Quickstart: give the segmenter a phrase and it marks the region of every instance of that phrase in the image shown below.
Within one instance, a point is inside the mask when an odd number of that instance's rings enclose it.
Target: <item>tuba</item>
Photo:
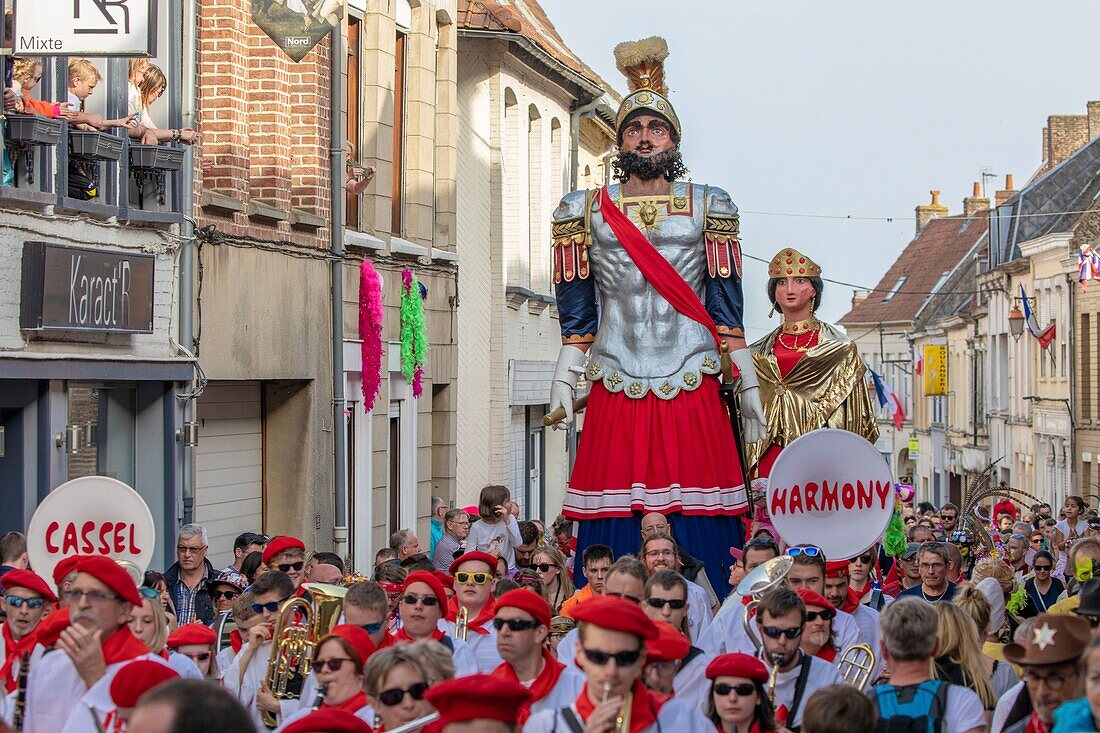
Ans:
[[[845,650],[837,663],[837,668],[844,680],[845,684],[852,686],[861,691],[865,688],[876,666],[877,658],[869,644],[861,643],[852,646]]]
[[[319,640],[328,634],[336,624],[342,612],[343,599],[348,589],[338,586],[315,583],[305,583],[302,587],[311,593],[312,603],[300,597],[292,597],[283,602],[279,609],[272,637],[272,646],[264,682],[277,700],[297,698],[301,692],[290,689],[293,679],[309,675],[314,649]],[[265,725],[273,729],[279,724],[276,716],[268,711],[262,711],[261,716]]]
[[[793,558],[787,555],[781,555],[767,561],[756,568],[740,581],[736,589],[739,595],[752,597],[754,599],[744,607],[742,621],[743,627],[745,632],[758,652],[763,644],[752,628],[750,621],[751,616],[759,604],[760,598],[768,592],[780,586],[785,580],[793,565]]]
[[[468,618],[469,613],[467,607],[459,606],[455,623],[455,636],[463,641],[467,640],[469,619]]]

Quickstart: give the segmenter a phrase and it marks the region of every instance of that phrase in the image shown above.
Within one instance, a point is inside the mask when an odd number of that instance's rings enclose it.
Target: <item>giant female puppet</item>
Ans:
[[[591,385],[581,439],[564,506],[565,516],[579,521],[578,554],[595,542],[612,546],[617,555],[638,551],[640,518],[649,511],[671,515],[676,540],[711,570],[707,575],[718,591],[725,591],[730,546],[740,546],[744,527],[738,518],[748,507],[744,473],[737,456],[733,425],[719,394],[719,378],[727,352],[743,375],[741,403],[745,439],[755,440],[762,436],[763,413],[743,332],[741,270],[737,209],[724,189],[676,180],[685,173],[679,150],[681,124],[664,91],[662,61],[668,55],[664,40],[656,38],[616,47],[616,59],[632,90],[621,104],[616,121],[619,152],[614,164],[618,183],[596,191],[574,191],[565,196],[553,216],[553,270],[563,343],[550,393],[551,409],[571,420],[578,376],[584,372]]]

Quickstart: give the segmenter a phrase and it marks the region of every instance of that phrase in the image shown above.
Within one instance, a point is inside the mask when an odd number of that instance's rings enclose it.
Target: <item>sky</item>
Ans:
[[[823,266],[824,277],[873,288],[915,234],[915,205],[929,203],[931,188],[942,191],[940,201],[957,214],[983,171],[998,174],[988,182],[989,198],[1011,172],[1019,189],[1041,165],[1041,132],[1049,115],[1085,114],[1088,99],[1099,100],[1097,31],[1100,27],[1100,3],[1090,0],[1044,3],[1009,0],[895,2],[799,1],[746,3],[739,0],[600,0],[539,0],[568,46],[620,93],[626,90],[625,78],[616,70],[612,50],[617,42],[661,34],[669,43],[666,77],[684,130],[683,154],[694,181],[726,188],[741,210],[742,247],[746,255],[769,259],[782,247],[795,246]],[[746,330],[751,342],[779,324],[767,318],[766,265],[745,257]],[[852,288],[826,282],[820,317],[834,322],[850,309]],[[842,217],[893,217],[893,221],[812,218],[790,214]]]

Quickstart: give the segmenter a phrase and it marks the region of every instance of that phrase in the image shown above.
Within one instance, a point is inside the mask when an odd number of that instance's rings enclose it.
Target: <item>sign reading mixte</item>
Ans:
[[[157,0],[15,0],[13,41],[14,53],[19,56],[151,56],[155,55]]]
[[[72,247],[42,242],[25,242],[22,265],[20,325],[21,329],[110,333],[151,333],[153,329],[153,304],[155,257],[147,254]]]

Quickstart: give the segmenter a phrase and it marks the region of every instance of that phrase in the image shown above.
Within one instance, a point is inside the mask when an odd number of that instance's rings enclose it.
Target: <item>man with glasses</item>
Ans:
[[[443,534],[433,552],[433,564],[436,570],[446,572],[456,557],[462,550],[470,529],[470,517],[464,510],[455,508],[447,511],[443,520]]]
[[[50,606],[57,598],[43,579],[33,572],[25,569],[12,569],[0,577],[0,588],[3,594],[0,605],[7,617],[0,629],[0,682],[3,686],[0,696],[16,690],[18,675],[25,655],[29,655],[30,664],[35,664],[45,651],[38,643],[33,631]]]
[[[262,561],[268,568],[285,573],[293,583],[296,595],[301,596],[303,592],[301,585],[305,579],[304,567],[305,549],[304,542],[296,537],[284,536],[278,536],[271,539],[264,549],[262,556]]]
[[[688,591],[686,579],[679,574],[668,570],[660,570],[653,574],[646,583],[643,609],[648,617],[655,622],[666,622],[687,638]],[[672,681],[673,690],[679,699],[685,700],[700,709],[705,701],[708,688],[706,669],[712,658],[689,640],[685,655],[679,658],[679,666]]]
[[[177,612],[179,625],[199,621],[208,625],[212,624],[216,615],[207,582],[218,574],[207,557],[207,531],[204,526],[196,524],[186,524],[179,530],[176,547],[177,561],[165,573],[165,578]]]
[[[607,573],[603,596],[618,598],[640,608],[643,604],[646,584],[649,578],[649,574],[645,566],[633,556],[624,555],[612,565]],[[579,625],[567,633],[557,646],[557,659],[568,667],[577,667],[576,656],[580,632]]]
[[[550,631],[551,611],[548,603],[540,596],[523,589],[514,589],[503,594],[497,601],[492,623],[496,631],[496,647],[503,662],[490,673],[493,677],[521,684],[531,692],[531,700],[520,710],[519,725],[523,725],[528,717],[544,710],[556,710],[569,705],[579,694],[584,684],[584,677],[574,668],[568,668],[556,659],[546,643]]]
[[[643,540],[639,553],[640,558],[650,574],[663,570],[680,573],[681,564],[676,544],[668,534],[655,533]],[[710,599],[703,588],[685,578],[688,591],[688,627],[686,633],[694,641],[699,639],[714,618],[710,605]]]
[[[624,695],[629,691],[633,697],[630,712],[632,733],[713,733],[715,727],[699,711],[674,697],[670,699],[650,692],[640,680],[646,661],[646,643],[657,640],[657,628],[637,604],[616,597],[605,597],[592,600],[577,608],[578,636],[575,659],[585,678],[585,685],[570,706],[544,710],[531,716],[524,728],[524,733],[545,733],[569,731],[607,731],[613,729],[624,704]]]
[[[720,602],[717,594],[706,572],[704,564],[699,560],[691,556],[687,550],[677,542],[676,547],[681,564],[679,572],[688,580],[697,584],[707,592],[710,606],[715,609]],[[673,528],[665,515],[655,512],[651,512],[642,517],[640,534],[643,542],[649,537],[658,534],[665,534],[674,538]],[[727,588],[722,592],[728,592]]]
[[[946,538],[950,538],[957,528],[959,513],[958,507],[952,503],[945,503],[940,511],[940,522],[942,530],[942,535]]]
[[[92,731],[90,707],[101,720],[115,707],[109,693],[111,683],[119,670],[133,660],[144,659],[167,665],[159,655],[151,654],[145,644],[134,635],[127,624],[134,606],[141,606],[142,600],[138,588],[128,573],[111,558],[98,556],[80,556],[76,566],[76,576],[68,593],[71,625],[63,632],[56,651],[45,655],[31,667],[28,680],[23,731],[30,733],[52,733],[56,731]]]
[[[431,573],[419,571],[410,574],[403,583],[398,607],[401,626],[394,635],[394,643],[402,643],[429,640],[437,641],[451,653],[456,669],[456,677],[476,674],[478,670],[477,660],[469,645],[440,628],[439,623],[447,606],[448,598],[442,582]]]
[[[610,546],[599,544],[593,544],[585,548],[583,555],[583,563],[584,577],[588,580],[587,584],[575,592],[573,596],[563,602],[559,611],[560,615],[569,618],[573,618],[573,611],[583,602],[603,595],[607,576],[614,560],[613,552]]]
[[[779,588],[769,593],[762,599],[756,615],[756,633],[762,645],[757,654],[770,671],[776,667],[775,704],[777,722],[793,730],[800,728],[806,700],[818,689],[843,682],[841,675],[834,665],[804,653],[800,647],[806,622],[806,606],[797,593],[787,588]]]
[[[248,585],[247,579],[237,571],[226,569],[208,581],[208,591],[216,613],[219,614],[232,611],[233,603],[245,589]]]
[[[363,581],[354,583],[350,586],[344,599],[344,619],[346,623],[357,625],[365,630],[378,649],[393,645],[393,640],[387,629],[387,620],[389,612],[389,600],[385,590],[376,581]]]
[[[454,580],[455,596],[449,600],[447,611],[447,631],[453,636],[457,635],[457,615],[464,609],[467,615],[467,628],[464,639],[476,658],[479,672],[488,674],[502,662],[496,648],[496,633],[492,623],[494,612],[493,592],[496,586],[495,571],[498,557],[481,551],[470,551],[457,558],[450,566],[449,571]]]
[[[271,651],[271,642],[280,606],[295,594],[294,583],[285,571],[270,570],[259,577],[249,590],[253,598],[251,608],[260,620],[248,629],[245,644],[224,677],[227,688],[238,693],[238,699],[248,710],[258,730],[265,730],[260,711],[266,710],[281,720],[294,713],[300,705],[299,699],[277,700],[266,685],[266,673]],[[302,695],[304,679],[299,675],[293,675],[288,690],[294,695]]]
[[[922,598],[930,603],[941,602],[950,602],[955,594],[957,586],[949,581],[947,575],[947,568],[949,561],[949,554],[943,543],[935,542],[930,542],[921,546],[919,556],[920,583],[904,590],[898,595],[902,597],[915,597]]]
[[[1076,698],[1079,678],[1078,662],[1091,637],[1091,630],[1087,621],[1080,617],[1043,614],[1036,617],[1031,637],[1023,643],[1008,644],[1004,649],[1005,658],[1023,668],[1023,677],[1033,709],[1030,717],[1020,721],[1005,729],[1004,733],[1030,733],[1034,731],[1049,731],[1054,724],[1054,711],[1064,702]]]

